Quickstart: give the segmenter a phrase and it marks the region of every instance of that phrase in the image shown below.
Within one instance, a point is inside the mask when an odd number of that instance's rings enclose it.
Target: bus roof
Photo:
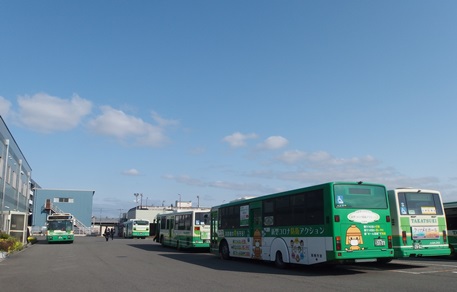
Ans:
[[[457,206],[457,201],[453,202],[447,202],[443,203],[443,205],[445,209],[448,208],[456,208]]]
[[[379,183],[363,182],[362,181],[356,182],[335,181],[333,182],[329,182],[317,185],[309,186],[297,189],[290,190],[271,194],[258,196],[259,197],[253,197],[242,200],[237,199],[214,207],[212,208],[215,209],[226,206],[242,204],[243,203],[248,203],[266,199],[273,197],[285,195],[289,195],[301,192],[307,190],[313,190],[320,189],[324,187],[329,187],[335,185],[343,184],[348,185],[364,185],[377,186],[381,186],[385,187],[385,185]]]
[[[396,188],[395,191],[404,191],[414,192],[421,193],[419,192],[430,193],[439,193],[439,191],[435,190],[427,189],[423,189],[408,187],[399,187],[401,188]]]
[[[157,216],[174,215],[178,214],[182,214],[198,212],[207,213],[205,212],[209,212],[212,210],[209,208],[197,208],[199,209],[183,210],[174,210],[170,212],[166,212],[157,214]]]
[[[55,214],[48,215],[48,220],[67,219],[71,219],[74,217],[69,213],[53,213]]]

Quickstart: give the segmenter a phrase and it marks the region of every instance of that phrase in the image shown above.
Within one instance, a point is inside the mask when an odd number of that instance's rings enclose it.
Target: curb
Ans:
[[[0,252],[0,262],[1,262],[10,255],[6,252],[2,252],[4,251]]]
[[[9,257],[13,254],[16,254],[22,252],[31,246],[33,244],[28,243],[26,244],[24,244],[22,249],[18,251],[10,252],[11,253],[0,251],[0,262],[1,262]]]

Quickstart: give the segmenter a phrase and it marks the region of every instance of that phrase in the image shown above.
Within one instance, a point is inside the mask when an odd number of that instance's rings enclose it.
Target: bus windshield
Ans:
[[[149,222],[148,221],[138,220],[133,222],[135,223],[133,224],[138,225],[149,225]]]
[[[357,209],[388,209],[386,191],[383,186],[363,185],[349,185],[339,184],[334,186],[334,193],[335,195],[334,199],[336,208]]]
[[[205,213],[200,212],[196,212],[195,215],[195,225],[207,225],[209,224],[209,220],[210,212],[203,212]]]
[[[70,221],[64,221],[58,220],[56,221],[49,221],[47,229],[50,230],[56,230],[67,231],[71,231],[72,229],[72,222]]]
[[[403,216],[407,214],[412,215],[443,215],[443,210],[441,206],[440,198],[438,194],[426,193],[413,193],[403,192],[398,194],[398,198],[400,206],[400,211]]]

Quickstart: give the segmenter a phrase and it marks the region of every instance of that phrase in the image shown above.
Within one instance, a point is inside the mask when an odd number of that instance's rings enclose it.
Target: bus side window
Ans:
[[[405,194],[403,193],[399,193],[398,196],[398,201],[400,208],[400,214],[404,215],[408,214],[408,210],[407,212],[408,207],[406,203]]]

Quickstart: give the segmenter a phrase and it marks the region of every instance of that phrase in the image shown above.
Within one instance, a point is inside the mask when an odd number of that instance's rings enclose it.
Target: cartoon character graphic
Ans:
[[[305,256],[304,252],[305,250],[304,245],[304,241],[297,238],[294,238],[296,239],[290,241],[291,253],[291,259],[295,259],[296,262],[300,262],[300,261],[304,260]]]
[[[347,229],[346,238],[346,245],[350,245],[349,249],[347,248],[345,249],[350,251],[359,250],[363,250],[364,248],[360,246],[359,245],[359,244],[363,244],[363,240],[361,231],[356,225],[352,225]]]
[[[261,259],[261,255],[262,251],[261,247],[262,245],[262,238],[261,233],[257,228],[254,233],[253,240],[253,258],[256,259]]]

